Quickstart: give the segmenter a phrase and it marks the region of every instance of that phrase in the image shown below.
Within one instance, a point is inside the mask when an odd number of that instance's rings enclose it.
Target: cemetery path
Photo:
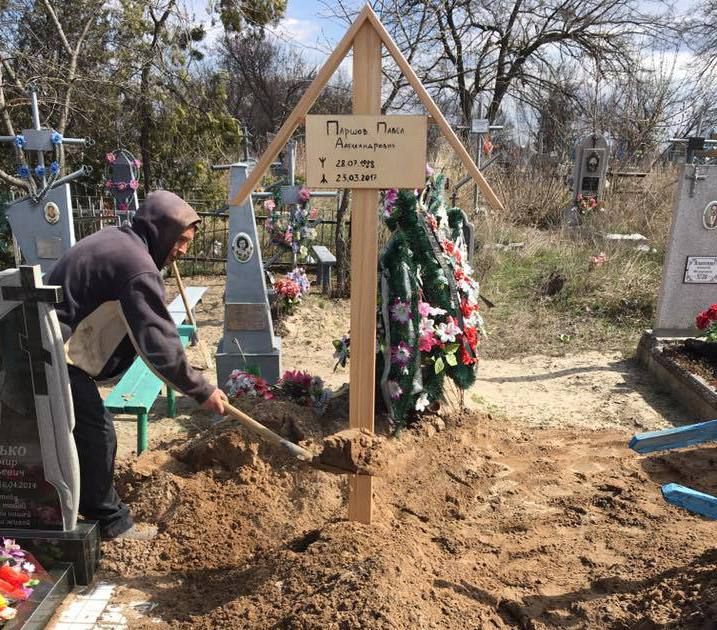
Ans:
[[[648,373],[633,359],[624,359],[619,352],[603,353],[594,351],[559,357],[538,355],[500,360],[482,359],[476,385],[465,395],[468,408],[482,410],[533,426],[583,427],[587,429],[620,428],[635,432],[660,429],[691,421],[686,412],[678,403],[654,384]]]
[[[209,426],[209,418],[181,399],[176,423],[157,415],[150,426],[151,450],[138,459],[133,457],[134,424],[118,422],[123,462],[118,473],[119,489],[139,519],[159,524],[159,538],[149,543],[122,541],[105,544],[102,578],[114,584],[113,609],[130,628],[382,629],[525,628],[576,628],[698,630],[717,618],[717,575],[714,570],[713,524],[665,504],[659,496],[659,484],[674,480],[715,494],[714,457],[709,447],[640,458],[626,447],[631,434],[686,420],[683,411],[657,390],[635,364],[613,353],[593,352],[564,357],[539,356],[483,361],[477,386],[466,394],[467,412],[448,405],[386,445],[389,466],[374,484],[375,521],[370,527],[345,521],[345,479],[297,467],[290,459],[225,422],[188,441],[187,434]],[[284,368],[310,369],[336,388],[347,379],[347,370],[334,370],[329,341],[348,331],[348,305],[316,297],[286,323]],[[307,409],[285,402],[246,403],[251,415],[288,436],[314,444],[347,421],[346,397],[339,397],[321,421]],[[198,318],[205,339],[212,343],[221,333],[219,314],[221,295],[214,287]]]

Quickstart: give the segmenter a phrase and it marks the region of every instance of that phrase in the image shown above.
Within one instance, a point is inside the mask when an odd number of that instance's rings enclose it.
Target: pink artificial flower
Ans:
[[[396,346],[392,346],[391,351],[391,362],[402,368],[405,368],[411,360],[412,353],[411,349],[406,342],[402,341]]]
[[[274,199],[266,199],[263,204],[265,209],[269,212],[273,211],[275,209],[276,205]]]
[[[590,259],[591,264],[595,266],[600,266],[606,263],[608,259],[605,253],[604,252],[600,252],[600,254],[596,256],[592,256]]]
[[[124,191],[127,187],[127,183],[122,181],[118,182],[117,182],[115,186],[117,190],[122,191]]]
[[[118,205],[118,210],[122,212],[124,212],[128,210],[128,204],[125,202],[120,202]]]
[[[111,190],[112,189],[114,185],[112,181],[108,179],[105,183],[105,187],[107,190]]]
[[[430,177],[433,176],[435,171],[434,170],[431,166],[431,165],[427,163],[426,166],[426,177]]]
[[[142,163],[140,160],[136,159],[134,159],[133,162],[134,166],[139,169],[142,165]]]
[[[116,161],[116,157],[114,153],[113,152],[109,152],[105,155],[105,159],[108,164],[114,164]]]
[[[455,320],[449,316],[446,323],[439,324],[436,331],[438,337],[442,343],[455,342],[456,336],[462,333],[461,329],[455,324]]]
[[[305,187],[302,187],[298,192],[298,198],[301,203],[303,203],[307,202],[310,198],[311,194],[309,189]]]
[[[392,400],[396,400],[400,398],[403,393],[403,391],[398,382],[392,380],[387,381],[387,386],[390,397]]]
[[[412,313],[410,303],[404,302],[398,297],[390,308],[391,315],[391,319],[405,325],[410,321]]]
[[[440,343],[435,336],[431,330],[426,330],[422,332],[419,338],[419,350],[422,352],[430,352],[434,346],[440,345]]]
[[[138,180],[134,179],[131,179],[129,183],[129,187],[134,191],[138,190],[139,184]]]
[[[430,304],[426,302],[422,301],[420,301],[418,307],[418,311],[421,317],[428,317],[430,314]]]

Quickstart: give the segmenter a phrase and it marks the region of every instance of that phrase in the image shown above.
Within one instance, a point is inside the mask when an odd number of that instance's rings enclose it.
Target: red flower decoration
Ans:
[[[477,360],[468,353],[463,345],[461,345],[459,351],[459,357],[463,365],[473,365]]]

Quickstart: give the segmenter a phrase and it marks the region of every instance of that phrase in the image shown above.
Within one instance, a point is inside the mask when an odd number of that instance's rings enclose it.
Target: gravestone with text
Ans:
[[[695,319],[697,313],[717,302],[717,165],[695,165],[682,166],[667,249],[654,333],[658,336],[691,336],[696,334]]]
[[[40,267],[25,266],[0,272],[0,536],[21,540],[48,569],[47,558],[62,559],[73,563],[77,581],[86,584],[93,574],[98,560],[99,537],[95,523],[77,523],[80,485],[79,466],[73,435],[74,418],[70,388],[62,338],[53,305],[61,300],[61,288],[42,285]]]
[[[239,205],[230,203],[229,212],[230,216],[225,301],[224,333],[217,350],[216,361],[218,386],[224,388],[232,371],[236,369],[250,370],[257,369],[262,377],[270,383],[275,383],[281,375],[281,340],[274,332],[268,298],[260,244],[257,233],[256,223],[251,196]],[[248,166],[240,163],[230,166],[230,201],[234,197],[247,178]]]
[[[609,147],[604,137],[592,134],[576,144],[574,148],[574,159],[571,180],[571,188],[573,192],[573,204],[564,211],[563,222],[570,227],[580,226],[581,222],[581,215],[591,210],[591,203],[599,204],[603,198],[606,181],[609,153]]]

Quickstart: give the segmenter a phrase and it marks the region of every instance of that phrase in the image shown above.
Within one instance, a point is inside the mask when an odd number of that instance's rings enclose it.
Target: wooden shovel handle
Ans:
[[[190,323],[195,329],[197,328],[195,319],[186,296],[185,289],[183,282],[180,275],[176,261],[172,261],[172,270],[177,282],[178,289],[182,299],[185,309],[188,318]]]
[[[273,444],[281,446],[288,450],[291,455],[305,462],[311,462],[314,457],[311,452],[283,438],[235,407],[225,401],[224,406],[225,411],[244,426],[255,433],[262,436],[268,441]]]

